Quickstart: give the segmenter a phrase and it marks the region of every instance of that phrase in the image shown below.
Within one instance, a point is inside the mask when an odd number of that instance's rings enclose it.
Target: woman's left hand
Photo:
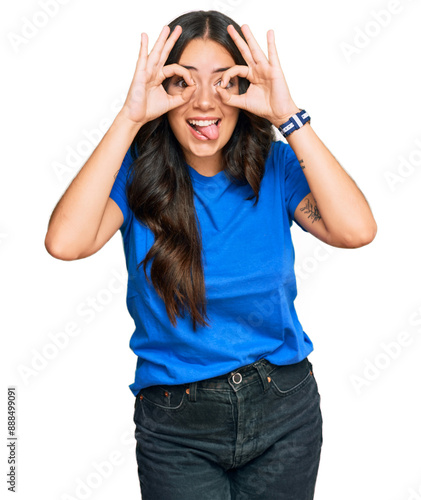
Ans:
[[[241,29],[245,37],[246,41],[240,36],[233,26],[229,24],[228,32],[237,46],[248,66],[235,65],[223,73],[220,86],[216,88],[223,103],[240,108],[267,119],[277,127],[284,123],[294,114],[300,111],[292,100],[278,57],[273,30],[268,31],[267,35],[268,51],[268,59],[259,46],[247,25],[243,25]],[[250,83],[246,93],[240,95],[229,92],[226,88],[231,79],[236,76],[247,79]]]

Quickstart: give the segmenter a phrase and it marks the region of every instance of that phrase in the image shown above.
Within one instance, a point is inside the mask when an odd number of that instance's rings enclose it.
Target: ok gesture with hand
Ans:
[[[240,108],[267,119],[278,127],[299,110],[292,100],[279,60],[275,44],[275,39],[273,30],[268,31],[267,35],[268,51],[268,58],[264,53],[254,38],[249,27],[245,25],[241,28],[246,41],[242,38],[232,25],[228,25],[228,32],[240,51],[247,65],[236,65],[227,70],[222,76],[221,84],[217,89],[222,101],[226,104]],[[235,95],[227,91],[226,86],[235,75],[247,79],[250,83],[246,93],[239,95]]]
[[[122,110],[127,118],[136,123],[143,124],[154,119],[179,106],[189,101],[195,89],[195,85],[188,70],[177,64],[164,65],[170,53],[182,31],[181,27],[177,26],[169,37],[170,28],[165,25],[149,56],[148,54],[148,36],[143,32],[141,36],[141,46],[134,76],[125,102]],[[182,77],[188,85],[180,94],[173,96],[166,92],[162,84],[164,80],[175,75]]]

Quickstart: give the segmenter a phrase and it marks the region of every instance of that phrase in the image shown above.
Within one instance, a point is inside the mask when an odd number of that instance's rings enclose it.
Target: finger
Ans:
[[[252,65],[256,63],[255,62],[251,53],[250,49],[245,41],[239,34],[235,28],[231,24],[226,28],[229,34],[240,51],[245,61],[248,65]]]
[[[160,55],[167,40],[170,32],[170,28],[166,25],[162,30],[151,51],[148,58],[148,66],[151,67],[155,65],[160,60]]]
[[[146,67],[148,52],[148,36],[146,33],[142,33],[141,36],[141,43],[139,56],[138,61],[138,68],[143,71]]]
[[[245,37],[253,58],[256,63],[262,63],[267,62],[266,56],[258,44],[251,31],[248,25],[243,25],[241,29]]]
[[[239,95],[230,93],[229,91],[224,88],[220,87],[215,87],[223,103],[228,105],[242,109],[246,109],[246,102],[244,94]]]
[[[279,59],[275,42],[275,38],[274,31],[270,29],[267,33],[268,53],[269,62],[271,65],[280,66],[280,63]]]
[[[237,76],[248,79],[250,77],[251,73],[250,68],[247,66],[237,65],[230,68],[223,73],[221,79],[221,87],[224,88],[228,85],[229,81],[236,76]]]
[[[182,93],[178,95],[173,95],[175,96],[168,95],[169,102],[169,106],[168,111],[186,103],[190,100],[196,89],[195,85],[184,89]]]
[[[162,80],[163,81],[166,79],[176,75],[181,76],[186,82],[190,86],[195,86],[195,83],[193,79],[189,70],[178,64],[174,64],[169,65],[165,66],[164,65],[161,71],[163,77]]]
[[[180,36],[182,32],[182,30],[181,26],[177,25],[171,34],[171,35],[167,40],[161,53],[159,64],[163,66],[167,60],[170,53],[176,42]]]

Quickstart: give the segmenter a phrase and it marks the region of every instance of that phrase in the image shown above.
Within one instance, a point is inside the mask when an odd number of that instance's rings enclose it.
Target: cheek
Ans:
[[[182,124],[181,119],[175,111],[172,111],[167,113],[167,118],[170,126],[174,134],[177,135],[177,132],[181,130],[181,128]]]
[[[226,119],[228,123],[229,121],[230,128],[233,131],[237,123],[239,116],[239,110],[235,108],[230,108],[229,113],[226,114]]]

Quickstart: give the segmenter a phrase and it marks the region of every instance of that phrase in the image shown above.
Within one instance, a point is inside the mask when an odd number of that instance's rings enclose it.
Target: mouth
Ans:
[[[219,128],[221,124],[221,119],[217,118],[212,119],[188,119],[187,122],[193,134],[197,139],[206,140],[216,140],[219,136]]]

